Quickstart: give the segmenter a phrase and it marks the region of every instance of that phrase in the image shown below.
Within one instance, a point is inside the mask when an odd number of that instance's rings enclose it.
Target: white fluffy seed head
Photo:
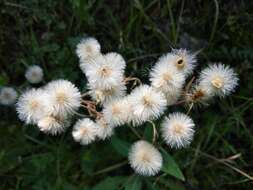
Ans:
[[[95,60],[97,59],[101,59],[103,60],[95,61],[95,63],[86,68],[85,73],[89,83],[89,87],[90,85],[92,89],[105,89],[107,90],[112,88],[113,87],[118,86],[119,82],[122,82],[124,78],[124,70],[122,67],[118,67],[113,64],[107,60],[107,59],[104,55],[103,58],[99,57],[95,58]]]
[[[87,61],[88,63],[89,61],[89,59],[92,58],[96,57],[99,53],[100,55],[100,50],[101,48],[99,43],[96,39],[92,37],[88,37],[81,40],[79,44],[77,45],[76,52],[77,55],[83,63]]]
[[[163,159],[161,153],[151,144],[145,141],[141,140],[133,144],[131,148],[130,149],[128,158],[131,166],[134,170],[137,173],[144,176],[153,176],[157,174],[160,170],[162,166]]]
[[[103,110],[102,112],[105,120],[110,126],[115,127],[122,125],[128,122],[130,118],[131,111],[131,107],[127,98],[122,98],[120,99],[116,99],[109,103],[105,105]]]
[[[107,62],[114,67],[116,67],[121,70],[123,71],[125,69],[126,65],[126,63],[123,57],[119,54],[114,52],[111,52],[104,55],[104,56],[106,60],[106,62]]]
[[[158,91],[151,87],[147,85],[141,85],[143,86],[136,87],[133,91],[129,96],[129,102],[132,108],[133,116],[132,120],[134,125],[139,125],[146,121],[155,119],[159,117],[164,111],[166,108],[167,102],[165,97],[163,93],[159,91]]]
[[[38,120],[38,124],[37,124],[39,129],[43,132],[47,134],[55,135],[60,134],[65,131],[68,126],[69,128],[70,123],[66,120],[61,120],[55,117],[51,116],[46,116]]]
[[[220,63],[221,64],[216,64],[210,65],[205,69],[201,72],[199,80],[199,87],[207,89],[210,94],[216,95],[222,97],[223,97],[232,93],[235,89],[235,88],[238,84],[238,79],[237,75],[231,67],[230,69],[230,67]]]
[[[150,75],[151,86],[163,92],[173,91],[176,89],[181,89],[185,81],[185,75],[180,72],[174,67],[172,65],[165,62],[158,62],[154,67],[151,72]]]
[[[186,94],[185,98],[186,102],[191,103],[199,103],[203,105],[208,105],[208,104],[212,99],[214,94],[210,91],[210,88],[208,88],[205,86],[201,86],[198,84],[197,84],[193,86],[190,92],[191,93]]]
[[[173,66],[180,72],[186,75],[187,76],[192,73],[194,69],[196,66],[196,56],[195,54],[191,54],[190,52],[184,49],[173,49],[172,52],[167,54],[163,56],[159,59],[159,62],[165,62],[172,65]]]
[[[105,61],[104,55],[100,53],[93,57],[88,58],[90,59],[80,60],[80,68],[85,75],[87,75],[87,71],[92,70],[90,69],[94,69],[92,68],[96,66],[94,65],[100,65],[104,63]]]
[[[97,132],[97,137],[102,140],[106,140],[105,139],[112,136],[114,132],[113,128],[114,130],[114,128],[107,123],[103,117],[99,119],[96,121],[97,127],[98,125]]]
[[[164,94],[166,98],[167,102],[167,106],[174,105],[176,103],[177,103],[178,100],[182,94],[183,88],[173,88],[175,89],[164,92]]]
[[[45,101],[46,99],[46,95],[44,90],[38,89],[32,89],[23,93],[19,98],[17,104],[17,111],[19,118],[27,123],[35,124],[40,118],[44,117],[47,113],[45,105],[46,105]]]
[[[105,89],[93,88],[88,84],[90,91],[89,92],[93,100],[104,105],[105,104],[107,104],[115,99],[120,98],[124,96],[125,96],[126,92],[126,87],[124,83],[122,82],[118,82],[118,85],[114,86],[113,87],[112,85],[110,89]]]
[[[98,129],[98,127],[95,122],[87,118],[83,119],[78,120],[74,126],[72,133],[72,135],[75,141],[78,142],[83,145],[87,145],[94,141],[96,137]]]
[[[29,66],[26,71],[25,76],[25,77],[28,81],[29,82],[33,84],[40,83],[43,79],[43,70],[40,66],[36,65],[31,65],[33,66]]]
[[[47,95],[46,99],[47,103],[48,112],[54,116],[57,116],[64,117],[68,115],[72,115],[79,107],[81,102],[81,95],[79,91],[75,86],[75,85],[70,82],[66,80],[56,80],[49,83],[48,84],[45,88]]]
[[[193,138],[194,132],[194,127],[195,125],[190,117],[182,113],[177,112],[175,113],[169,114],[169,116],[165,118],[162,124],[161,130],[163,139],[170,147],[175,148],[179,148],[188,146],[191,142]]]
[[[178,99],[181,95],[183,86],[185,82],[185,75],[176,68],[171,64],[169,64],[166,62],[158,62],[154,67],[151,72],[150,75],[151,86],[164,94],[167,100],[167,106],[175,104]]]
[[[0,90],[0,104],[4,105],[8,106],[6,105],[11,105],[15,103],[18,95],[15,89],[11,87],[2,87]]]

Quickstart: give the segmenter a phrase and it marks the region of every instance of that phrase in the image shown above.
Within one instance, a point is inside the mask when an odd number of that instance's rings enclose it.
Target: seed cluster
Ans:
[[[87,79],[88,92],[81,93],[71,82],[62,79],[50,82],[46,85],[38,89],[32,89],[23,93],[19,99],[17,105],[17,111],[21,120],[31,124],[36,124],[42,132],[55,135],[64,132],[66,128],[71,125],[70,120],[75,116],[81,116],[78,112],[79,108],[84,108],[88,114],[77,121],[73,128],[72,135],[75,141],[83,145],[90,144],[98,139],[103,140],[110,137],[114,132],[114,128],[126,125],[136,127],[148,122],[152,123],[154,134],[153,143],[142,140],[135,142],[130,149],[129,154],[129,163],[136,173],[148,176],[155,175],[161,170],[163,159],[161,154],[155,146],[157,133],[159,127],[162,138],[166,144],[172,148],[181,148],[189,146],[193,138],[195,130],[195,125],[192,118],[189,116],[190,110],[194,105],[209,103],[214,97],[225,97],[233,92],[238,83],[238,78],[235,72],[230,67],[220,63],[209,64],[208,67],[201,71],[198,80],[193,79],[186,83],[187,79],[192,73],[197,64],[196,54],[190,52],[184,49],[174,49],[170,52],[160,57],[154,65],[150,72],[150,84],[144,84],[138,79],[134,77],[125,77],[126,62],[120,54],[113,52],[105,53],[101,53],[101,48],[99,42],[94,38],[84,38],[77,46],[76,53],[79,58],[80,63],[80,67]],[[177,112],[171,113],[163,118],[161,126],[157,126],[153,121],[163,116],[166,110],[172,105],[183,105],[190,106],[187,114]],[[132,83],[136,86],[130,93],[127,93],[127,84]]]

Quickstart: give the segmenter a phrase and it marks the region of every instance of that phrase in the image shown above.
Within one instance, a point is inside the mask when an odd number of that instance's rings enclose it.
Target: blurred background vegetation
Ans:
[[[24,77],[24,73],[28,65],[37,64],[44,68],[45,82],[59,78],[65,78],[80,86],[81,91],[85,91],[86,87],[85,76],[81,73],[75,53],[75,46],[80,39],[85,36],[93,36],[98,39],[101,44],[103,52],[115,51],[121,53],[128,62],[126,75],[136,76],[147,82],[149,70],[159,56],[169,51],[173,48],[183,47],[193,51],[201,51],[198,55],[199,65],[195,74],[210,62],[222,62],[234,67],[240,78],[240,86],[232,96],[221,101],[217,100],[211,106],[193,110],[191,114],[197,125],[197,131],[193,142],[190,148],[179,150],[172,150],[164,146],[176,162],[170,161],[169,170],[160,176],[145,178],[133,175],[133,170],[125,163],[126,155],[125,146],[137,139],[126,129],[117,130],[113,139],[95,143],[88,146],[81,146],[73,141],[71,134],[71,129],[61,136],[52,137],[41,134],[35,126],[26,126],[17,119],[14,107],[0,107],[0,189],[6,190],[13,189],[49,190],[60,189],[68,190],[81,189],[107,190],[122,189],[168,189],[172,190],[253,189],[253,124],[253,95],[253,0],[247,0],[137,0],[1,0],[0,5],[0,86],[13,86],[20,92],[29,86]],[[148,134],[149,125],[137,129]],[[171,108],[169,112],[177,109]]]

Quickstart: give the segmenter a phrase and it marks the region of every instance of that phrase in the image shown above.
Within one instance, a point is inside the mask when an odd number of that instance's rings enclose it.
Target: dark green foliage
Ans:
[[[182,173],[180,169],[179,168],[179,167],[175,161],[172,156],[167,153],[166,150],[162,149],[161,149],[163,157],[163,164],[162,171],[179,179],[183,181],[185,181],[185,178]]]
[[[212,105],[192,110],[191,114],[197,125],[197,132],[190,148],[179,150],[172,150],[162,144],[165,163],[163,170],[158,176],[145,178],[134,174],[127,162],[127,152],[130,144],[138,139],[127,126],[116,130],[116,134],[112,139],[86,146],[81,146],[74,142],[71,136],[71,129],[59,137],[51,137],[40,133],[35,126],[25,126],[18,120],[13,108],[0,107],[1,118],[0,123],[0,189],[63,190],[106,190],[121,189],[132,190],[147,189],[151,190],[166,189],[175,190],[252,189],[252,179],[245,175],[253,176],[253,133],[252,129],[253,101],[252,95],[253,89],[253,4],[253,0],[227,1],[218,1],[218,9],[215,9],[215,0],[166,0],[162,1],[154,0],[134,0],[130,1],[102,0],[12,0],[0,2],[1,9],[0,18],[0,86],[8,85],[16,87],[20,91],[24,90],[29,84],[25,81],[24,74],[27,65],[37,64],[43,67],[45,74],[45,82],[59,78],[64,78],[70,80],[79,86],[82,91],[86,91],[86,80],[78,66],[78,60],[75,54],[75,46],[80,39],[85,36],[95,36],[101,44],[103,52],[116,51],[122,54],[128,62],[126,75],[136,76],[148,84],[148,74],[151,67],[158,57],[176,47],[187,47],[194,51],[202,50],[198,53],[199,65],[195,74],[209,62],[222,62],[235,68],[240,78],[240,86],[232,96],[223,100],[215,100]],[[152,126],[148,122],[145,126],[136,129],[147,141],[152,141]],[[224,158],[230,158],[229,162],[222,162]],[[240,154],[236,159],[230,157]],[[173,107],[170,111],[178,109]]]

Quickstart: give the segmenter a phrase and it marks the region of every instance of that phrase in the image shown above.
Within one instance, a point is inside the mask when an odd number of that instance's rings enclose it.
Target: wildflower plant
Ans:
[[[15,89],[11,87],[2,87],[0,90],[0,104],[6,106],[7,106],[11,105],[15,103],[18,96],[18,95]]]
[[[115,133],[115,129],[122,127],[129,126],[129,131],[133,132],[139,139],[129,147],[128,156],[129,163],[134,172],[140,175],[147,176],[152,176],[156,175],[161,171],[165,160],[163,156],[166,152],[161,147],[162,143],[166,144],[167,148],[178,149],[188,147],[194,138],[194,134],[197,127],[190,113],[191,109],[196,105],[206,105],[216,97],[223,98],[231,94],[235,89],[238,84],[238,79],[237,75],[232,68],[221,63],[210,64],[208,67],[201,71],[199,76],[195,81],[195,78],[189,79],[197,65],[197,55],[184,49],[175,49],[159,58],[153,67],[150,72],[150,84],[143,84],[138,78],[125,76],[126,61],[120,54],[113,52],[105,53],[101,53],[101,47],[98,41],[94,38],[85,38],[77,45],[76,52],[79,59],[80,67],[87,79],[88,92],[80,92],[78,88],[71,82],[63,79],[52,81],[40,88],[28,90],[21,95],[17,103],[17,110],[19,118],[27,124],[35,124],[43,133],[54,135],[58,135],[62,133],[76,121],[73,127],[72,134],[74,141],[84,146],[95,142],[101,140],[109,139]],[[153,136],[152,141],[149,141],[136,131],[136,128],[142,126],[147,122],[151,123],[153,128]],[[26,78],[32,83],[36,83],[41,81],[43,76],[42,71],[38,68],[33,67],[27,71]],[[170,111],[170,106],[183,106],[187,107],[186,113]],[[35,72],[36,70],[37,74],[35,78],[31,72]],[[158,118],[162,120],[161,125],[157,122]],[[85,115],[79,111],[88,113]]]
[[[33,66],[29,66],[27,69],[26,74],[25,72],[25,77],[29,83],[30,82],[32,84],[36,84],[41,82],[43,79],[43,70],[40,66],[36,65],[31,65]]]

